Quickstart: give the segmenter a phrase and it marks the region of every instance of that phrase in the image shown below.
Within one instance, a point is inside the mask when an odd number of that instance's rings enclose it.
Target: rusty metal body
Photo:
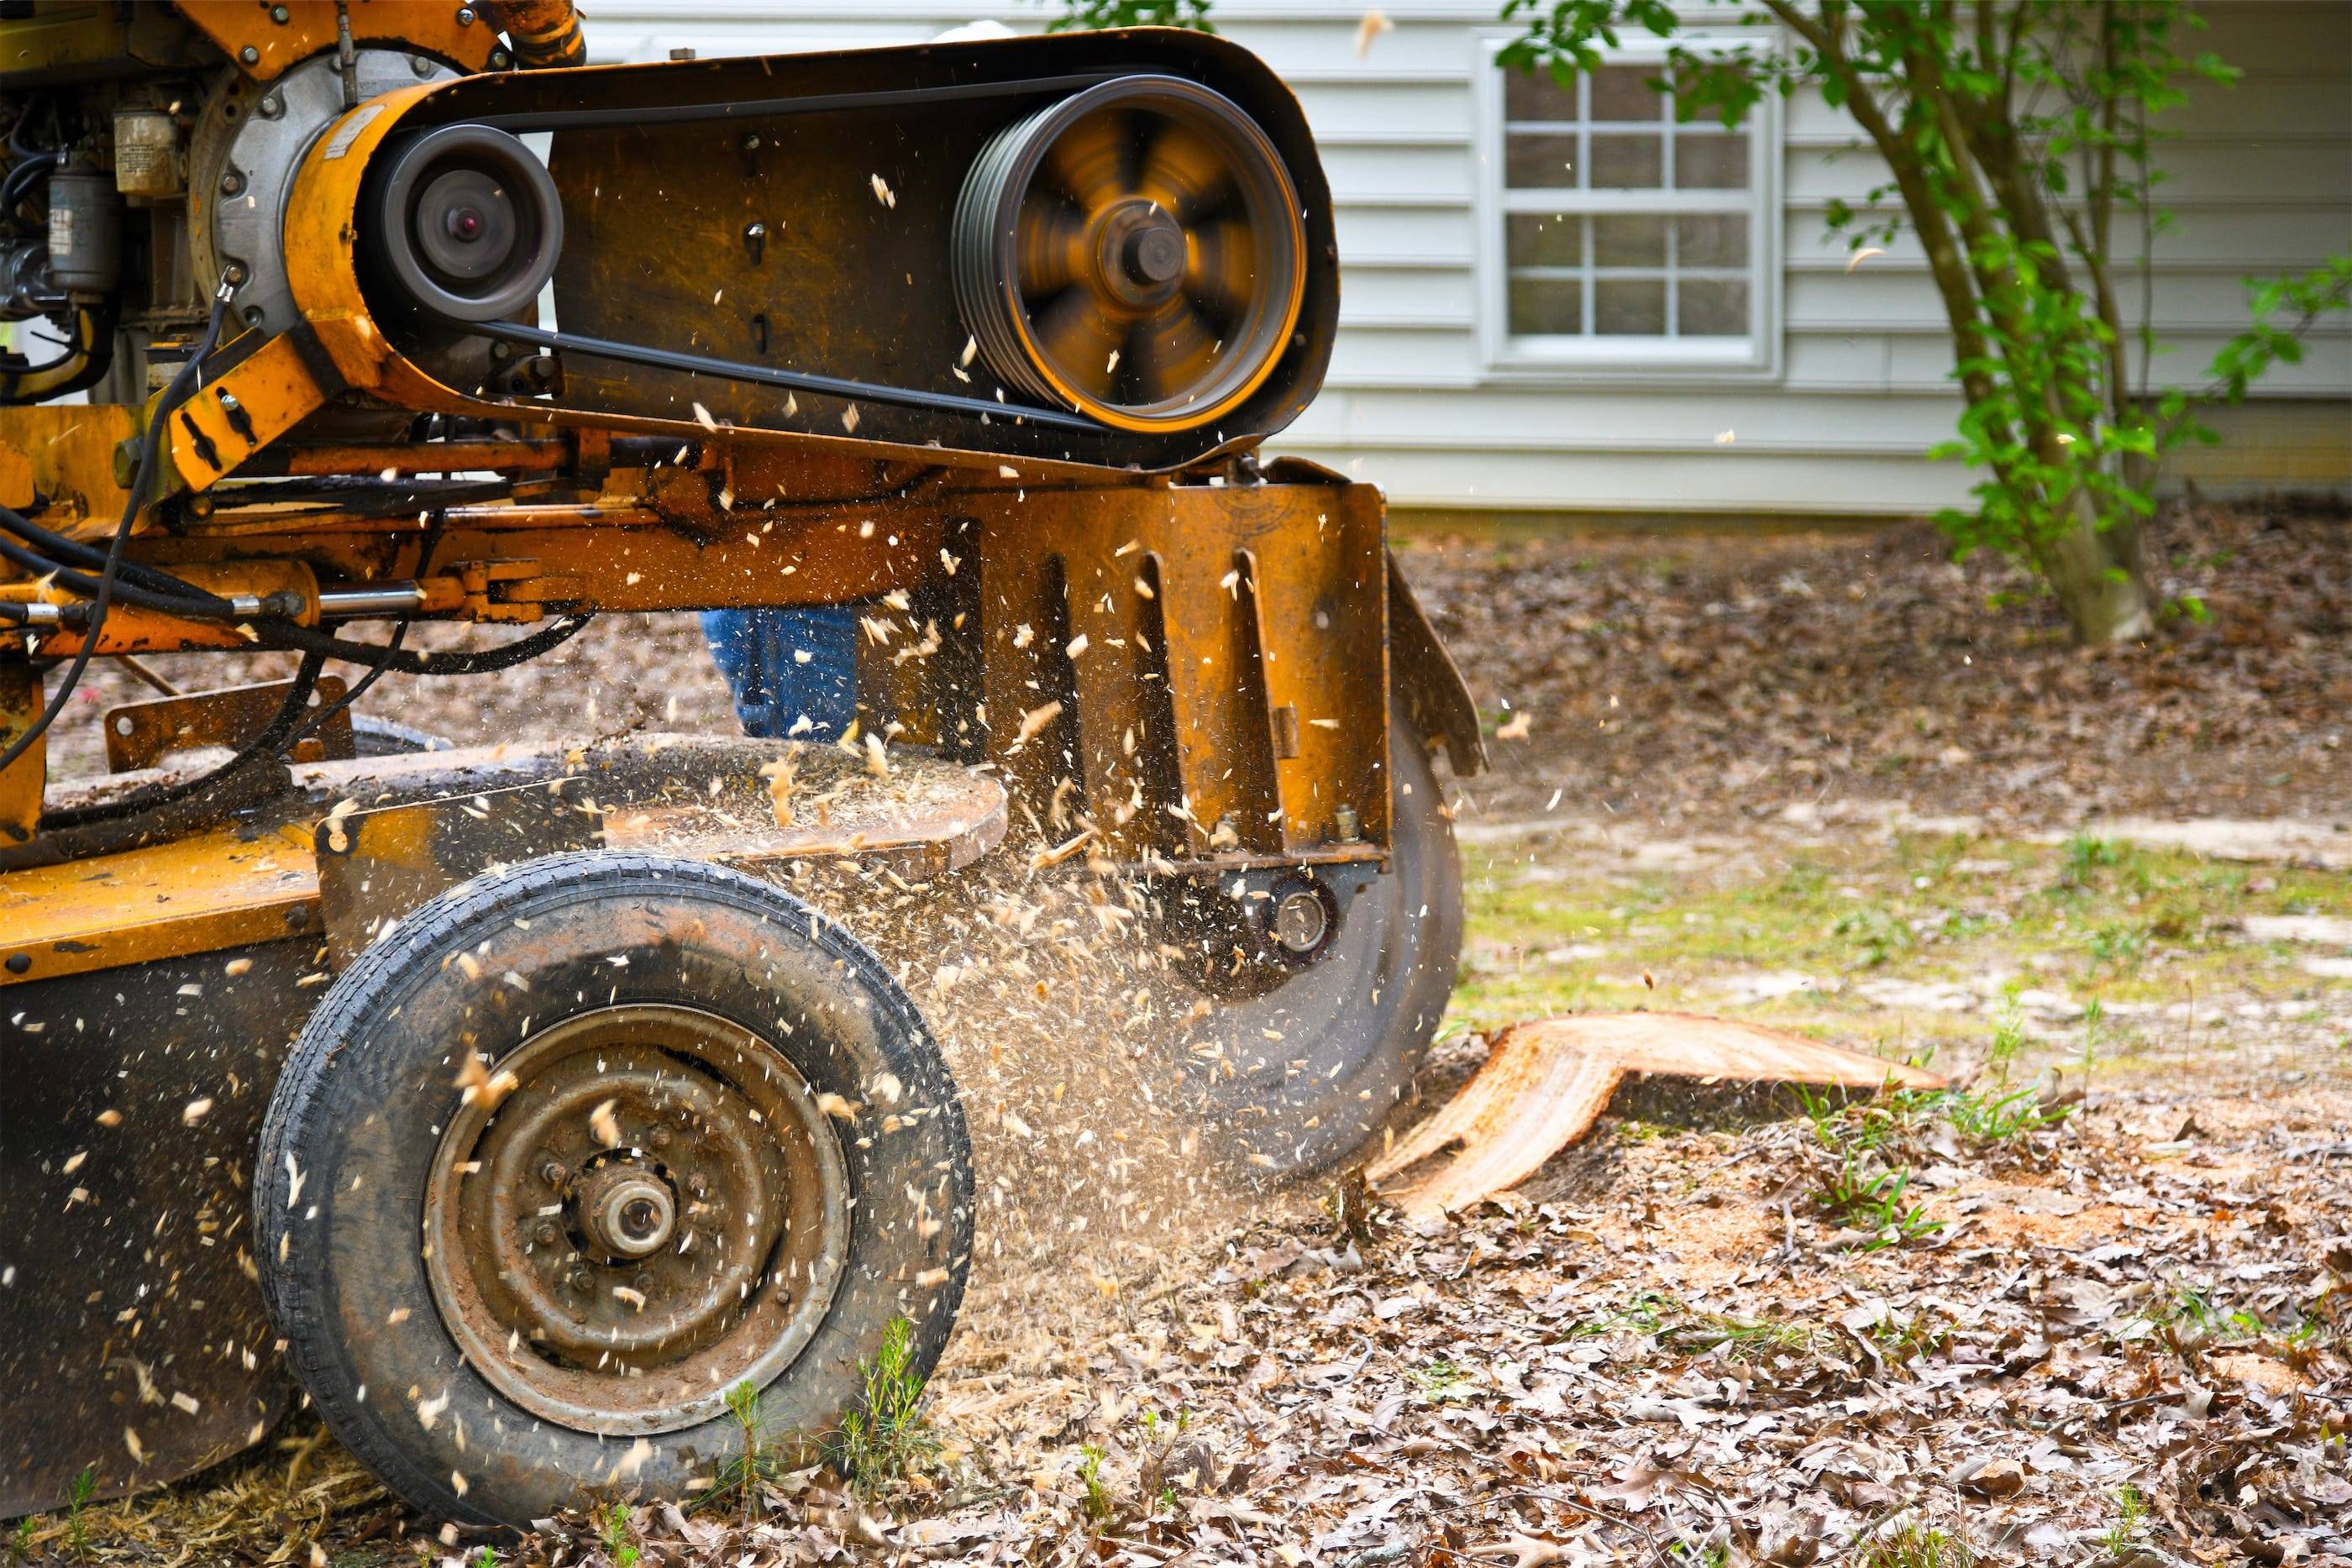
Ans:
[[[23,136],[56,135],[45,278],[14,311],[65,328],[69,350],[51,366],[0,368],[1,655],[0,881],[0,1074],[7,1097],[5,1228],[72,1227],[88,1238],[72,1287],[1,1290],[0,1412],[31,1399],[105,1437],[104,1491],[170,1478],[254,1440],[286,1400],[239,1249],[252,1139],[286,1038],[313,990],[407,906],[489,863],[631,837],[744,866],[814,854],[880,856],[926,873],[966,863],[1017,821],[1054,846],[1161,877],[1281,867],[1380,870],[1390,842],[1390,695],[1466,771],[1480,758],[1476,712],[1388,559],[1378,490],[1253,452],[1313,397],[1329,354],[1338,301],[1328,195],[1296,103],[1262,64],[1222,41],[1161,31],[590,68],[568,4],[189,0],[173,5],[47,5],[1,26],[0,95]],[[328,637],[365,622],[468,621],[532,628],[599,612],[844,603],[862,606],[861,723],[908,760],[887,801],[845,774],[824,821],[785,821],[743,746],[680,740],[353,759],[347,716],[208,780],[203,769],[268,732],[275,693],[248,687],[134,706],[108,737],[112,779],[52,786],[40,714],[89,656],[290,647],[368,668],[388,644]],[[1060,96],[1129,78],[1168,80],[1254,126],[1297,208],[1272,237],[1292,280],[1258,364],[1220,367],[1169,290],[1248,295],[1235,218],[1168,219],[1132,193],[1053,267],[1102,267],[1078,346],[1121,345],[1066,407],[1023,391],[1069,378],[1010,374],[960,316],[950,235],[975,159]],[[490,157],[509,135],[544,135],[557,211],[541,214],[554,313],[439,314],[401,286],[379,221],[416,150],[453,129]],[[58,239],[67,172],[112,175],[116,280]],[[0,1471],[0,1516],[54,1502],[93,1455],[58,1453]],[[1133,156],[1169,159],[1172,209],[1214,173],[1181,121]],[[150,1180],[121,1158],[82,1164],[96,1139],[201,1145]],[[852,762],[824,751],[795,763],[803,797]],[[220,346],[202,353],[208,305],[224,278]],[[179,402],[160,383],[193,356],[202,372]],[[1040,168],[1100,153],[1038,143]]]

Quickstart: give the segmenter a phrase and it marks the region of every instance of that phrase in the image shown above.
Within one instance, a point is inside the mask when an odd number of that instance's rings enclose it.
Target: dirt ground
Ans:
[[[1137,1126],[1128,1200],[1066,1210],[1128,1103],[1112,1051],[1059,1076],[1015,1082],[944,1025],[972,1104],[989,1239],[926,1415],[938,1450],[909,1475],[850,1493],[822,1473],[778,1477],[755,1511],[623,1503],[571,1517],[491,1560],[612,1567],[865,1561],[1160,1564],[1853,1564],[2352,1563],[2352,524],[2305,507],[2168,513],[2153,546],[2178,614],[2154,648],[2088,656],[2065,647],[2053,611],[1996,565],[1947,563],[1929,538],[1409,540],[1403,563],[1490,711],[1498,768],[1457,795],[1472,919],[1457,1001],[1411,1114],[1444,1101],[1504,1023],[1556,1011],[1669,1009],[1756,1019],[1948,1073],[1954,1092],[1803,1107],[1643,1085],[1528,1185],[1452,1221],[1417,1226],[1339,1185],[1253,1193],[1203,1178],[1179,1128]],[[299,1416],[268,1450],[170,1493],[33,1522],[14,1546],[37,1561],[331,1564],[480,1559],[481,1548],[405,1514]],[[618,618],[517,677],[370,706],[461,737],[722,722],[725,698],[687,626]],[[971,1012],[998,1030],[1084,1033],[1129,999],[1090,959],[1088,925],[1038,920],[1068,980],[1055,1017]],[[991,900],[1075,897],[1029,887],[958,904],[950,927],[999,965],[1030,932]],[[934,1003],[960,1018],[988,979]]]

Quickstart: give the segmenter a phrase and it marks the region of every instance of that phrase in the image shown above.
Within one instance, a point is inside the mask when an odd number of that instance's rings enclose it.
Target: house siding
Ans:
[[[1333,192],[1342,264],[1342,322],[1325,392],[1274,445],[1381,484],[1399,506],[1644,513],[1871,515],[1924,512],[1964,498],[1967,473],[1922,455],[1952,432],[1958,410],[1946,323],[1922,254],[1907,233],[1857,266],[1825,221],[1836,201],[1860,206],[1885,170],[1850,120],[1811,94],[1781,109],[1775,349],[1766,371],[1656,373],[1498,370],[1489,361],[1481,253],[1486,245],[1481,84],[1499,5],[1435,0],[1382,5],[1392,26],[1357,57],[1363,1],[1219,0],[1220,31],[1263,56],[1297,91],[1318,138]],[[2166,344],[2154,381],[2190,383],[2244,322],[2244,278],[2314,267],[2352,241],[2352,7],[2336,0],[2231,0],[2207,5],[2207,47],[2247,73],[2234,89],[2200,83],[2165,122],[2163,202],[2177,216],[2155,242],[2147,299]],[[787,5],[766,0],[609,0],[594,7],[588,36],[597,59],[654,60],[682,46],[706,56],[913,42],[985,14],[1024,31],[1043,26],[1045,5],[958,12],[924,0]],[[2303,363],[2274,370],[2250,406],[2216,420],[2228,442],[2183,453],[2174,474],[2221,490],[2352,487],[2352,320],[2315,327]],[[2123,282],[2135,324],[2141,295],[2136,269]]]

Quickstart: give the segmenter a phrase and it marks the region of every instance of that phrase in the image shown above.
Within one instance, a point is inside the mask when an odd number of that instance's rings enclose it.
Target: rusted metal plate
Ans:
[[[260,735],[294,689],[293,681],[249,685],[122,704],[108,711],[103,724],[110,770],[119,774],[159,766],[167,753],[215,746],[236,749]],[[298,745],[295,760],[310,761],[352,758],[357,750],[348,708],[335,712]],[[315,711],[338,703],[347,689],[341,676],[322,675],[317,680],[309,706]]]
[[[1526,1179],[1556,1152],[1585,1136],[1627,1075],[1646,1074],[1704,1080],[1875,1087],[1935,1088],[1946,1081],[1922,1070],[1737,1020],[1671,1013],[1587,1014],[1520,1024],[1503,1031],[1487,1061],[1448,1104],[1368,1166],[1368,1177],[1383,1183],[1453,1149],[1456,1151],[1391,1196],[1416,1218],[1458,1210]]]
[[[313,829],[320,905],[332,967],[344,967],[393,923],[442,891],[487,870],[602,843],[603,836],[595,812],[582,804],[583,779],[558,776],[546,781],[347,813],[341,803]]]
[[[1379,858],[1388,826],[1386,591],[1382,511],[1377,490],[1343,485],[1237,485],[965,497],[980,576],[975,612],[989,752],[1028,810],[1042,819],[1073,796],[1117,856],[1233,857],[1259,862]]]

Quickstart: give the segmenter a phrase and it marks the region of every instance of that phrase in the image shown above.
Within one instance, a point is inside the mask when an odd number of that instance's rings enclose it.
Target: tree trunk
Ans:
[[[2145,576],[2138,520],[2125,518],[2102,530],[2095,526],[2087,505],[2076,505],[2074,523],[2066,532],[2039,549],[2040,564],[2066,613],[2075,643],[2087,645],[2136,641],[2153,635],[2155,622]]]

